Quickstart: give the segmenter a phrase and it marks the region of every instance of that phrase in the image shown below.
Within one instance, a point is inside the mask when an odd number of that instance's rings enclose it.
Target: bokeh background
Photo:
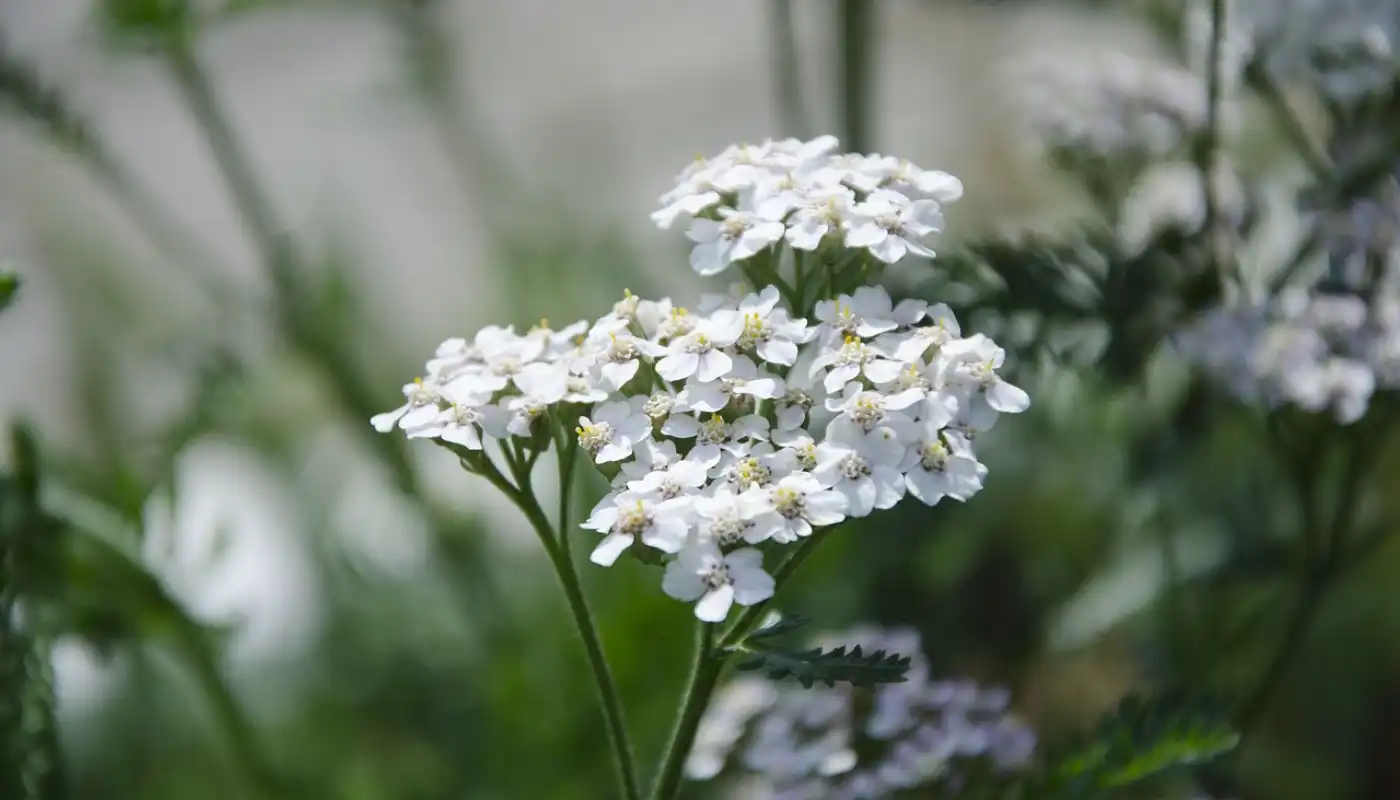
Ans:
[[[333,0],[237,2],[200,29],[193,47],[271,206],[273,236],[250,236],[188,95],[141,30],[82,0],[0,0],[6,70],[23,63],[54,94],[36,106],[7,76],[0,118],[0,257],[26,280],[20,301],[0,319],[0,420],[30,422],[45,451],[57,510],[125,540],[194,618],[220,630],[219,660],[191,668],[190,645],[113,585],[111,619],[94,609],[87,636],[61,637],[53,655],[72,798],[164,800],[247,798],[239,754],[254,749],[314,799],[607,798],[611,769],[589,678],[557,588],[522,519],[439,450],[375,439],[367,415],[397,405],[399,388],[440,340],[488,324],[593,317],[626,287],[642,295],[695,296],[682,238],[653,230],[645,216],[685,162],[736,141],[834,131],[853,148],[898,154],[961,176],[968,195],[952,209],[944,248],[998,229],[1073,227],[1090,206],[1027,145],[1016,66],[1030,56],[1087,57],[1112,49],[1146,60],[1172,57],[1141,19],[1110,4],[884,0],[880,2]],[[1157,352],[1133,385],[1023,355],[1015,375],[1036,401],[1030,413],[997,427],[982,451],[992,473],[986,491],[970,504],[896,510],[830,544],[791,586],[783,604],[835,628],[860,621],[917,626],[937,670],[1010,686],[1020,712],[1048,736],[1085,725],[1133,687],[1183,683],[1226,692],[1250,685],[1275,645],[1287,586],[1251,561],[1296,514],[1247,414],[1181,427],[1182,367]],[[1400,798],[1400,627],[1392,552],[1380,549],[1325,606],[1241,761],[1255,798]],[[688,661],[690,608],[662,597],[648,568],[631,563],[584,572],[645,765],[658,757]],[[923,265],[892,276],[896,291],[920,292]],[[243,735],[228,736],[231,715],[249,719]],[[226,675],[232,698],[210,689]]]

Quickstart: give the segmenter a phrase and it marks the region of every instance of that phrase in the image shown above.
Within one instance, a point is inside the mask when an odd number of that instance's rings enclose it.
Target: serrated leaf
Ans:
[[[1232,750],[1240,738],[1222,715],[1203,701],[1171,694],[1158,698],[1128,697],[1112,712],[1105,716],[1090,734],[1052,748],[1036,797],[1088,797],[1100,792],[1125,788],[1178,768],[1208,762]]]
[[[739,669],[749,671],[764,671],[772,680],[795,679],[806,689],[819,682],[832,686],[839,682],[868,687],[880,683],[903,683],[912,658],[878,650],[866,654],[859,645],[849,649],[844,646],[829,650],[818,648],[805,651],[796,651],[773,647],[748,648],[750,658],[738,665]]]

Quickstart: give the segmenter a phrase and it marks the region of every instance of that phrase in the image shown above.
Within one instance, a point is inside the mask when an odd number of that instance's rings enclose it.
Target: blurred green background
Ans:
[[[94,577],[95,603],[53,645],[69,797],[100,800],[252,797],[240,762],[263,759],[304,797],[379,800],[609,797],[610,765],[589,677],[557,587],[521,518],[439,450],[373,437],[367,416],[390,406],[437,342],[485,324],[594,317],[627,286],[640,295],[695,296],[682,236],[650,230],[645,215],[688,159],[737,141],[834,131],[852,148],[894,153],[961,176],[968,196],[952,210],[944,249],[994,228],[1073,226],[1088,206],[1020,142],[1008,65],[1039,50],[1165,52],[1132,14],[1072,3],[555,1],[271,0],[198,4],[199,27],[172,45],[166,0],[0,0],[4,55],[0,125],[0,256],[26,280],[19,302],[0,319],[0,420],[32,423],[45,454],[48,501],[53,512],[122,541],[193,617],[221,631],[212,649],[172,629],[141,592]],[[1252,413],[1223,406],[1197,415],[1183,368],[1165,352],[1148,352],[1144,379],[1125,382],[1040,358],[1027,340],[1015,373],[1036,404],[986,437],[987,489],[970,504],[906,505],[836,539],[805,568],[780,604],[833,628],[860,621],[918,626],[937,670],[1011,686],[1019,709],[1046,737],[1087,724],[1131,688],[1174,685],[1247,693],[1276,647],[1291,597],[1285,557],[1298,512]],[[1400,798],[1400,621],[1394,548],[1380,548],[1325,603],[1240,759],[1251,798]],[[691,641],[690,608],[661,596],[653,569],[630,562],[583,572],[628,711],[642,765],[655,763],[680,690]],[[208,135],[210,121],[233,132],[263,195],[231,203]],[[1368,514],[1394,507],[1395,447],[1377,471]],[[896,291],[920,291],[923,266],[892,276]],[[199,108],[200,92],[216,97],[226,120]],[[194,74],[168,54],[193,51]],[[729,796],[717,787],[691,787],[692,796]]]

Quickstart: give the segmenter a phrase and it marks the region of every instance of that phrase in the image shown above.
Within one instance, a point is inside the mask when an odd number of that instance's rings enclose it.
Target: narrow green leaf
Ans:
[[[11,303],[17,292],[19,287],[19,280],[17,276],[8,272],[0,272],[0,310],[4,309]]]

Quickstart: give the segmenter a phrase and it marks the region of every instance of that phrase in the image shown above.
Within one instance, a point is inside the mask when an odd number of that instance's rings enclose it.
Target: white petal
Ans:
[[[894,381],[898,378],[903,367],[899,362],[882,359],[875,359],[863,364],[864,374],[873,382],[877,384],[886,384]]]
[[[597,545],[590,556],[592,562],[601,566],[611,566],[625,550],[629,548],[634,542],[634,536],[627,534],[614,533],[607,536]]]
[[[998,380],[987,388],[985,392],[988,404],[995,410],[1005,413],[1018,413],[1026,410],[1030,405],[1030,398],[1025,391],[1003,380]]]
[[[386,433],[390,432],[401,417],[409,410],[410,406],[405,405],[395,410],[373,416],[370,421],[375,430],[381,433]]]
[[[695,606],[695,616],[702,621],[712,623],[722,622],[726,617],[734,601],[734,588],[728,583],[706,593]]]
[[[712,350],[699,357],[695,376],[702,382],[709,382],[718,380],[728,374],[733,364],[732,359],[726,354],[717,350]]]

